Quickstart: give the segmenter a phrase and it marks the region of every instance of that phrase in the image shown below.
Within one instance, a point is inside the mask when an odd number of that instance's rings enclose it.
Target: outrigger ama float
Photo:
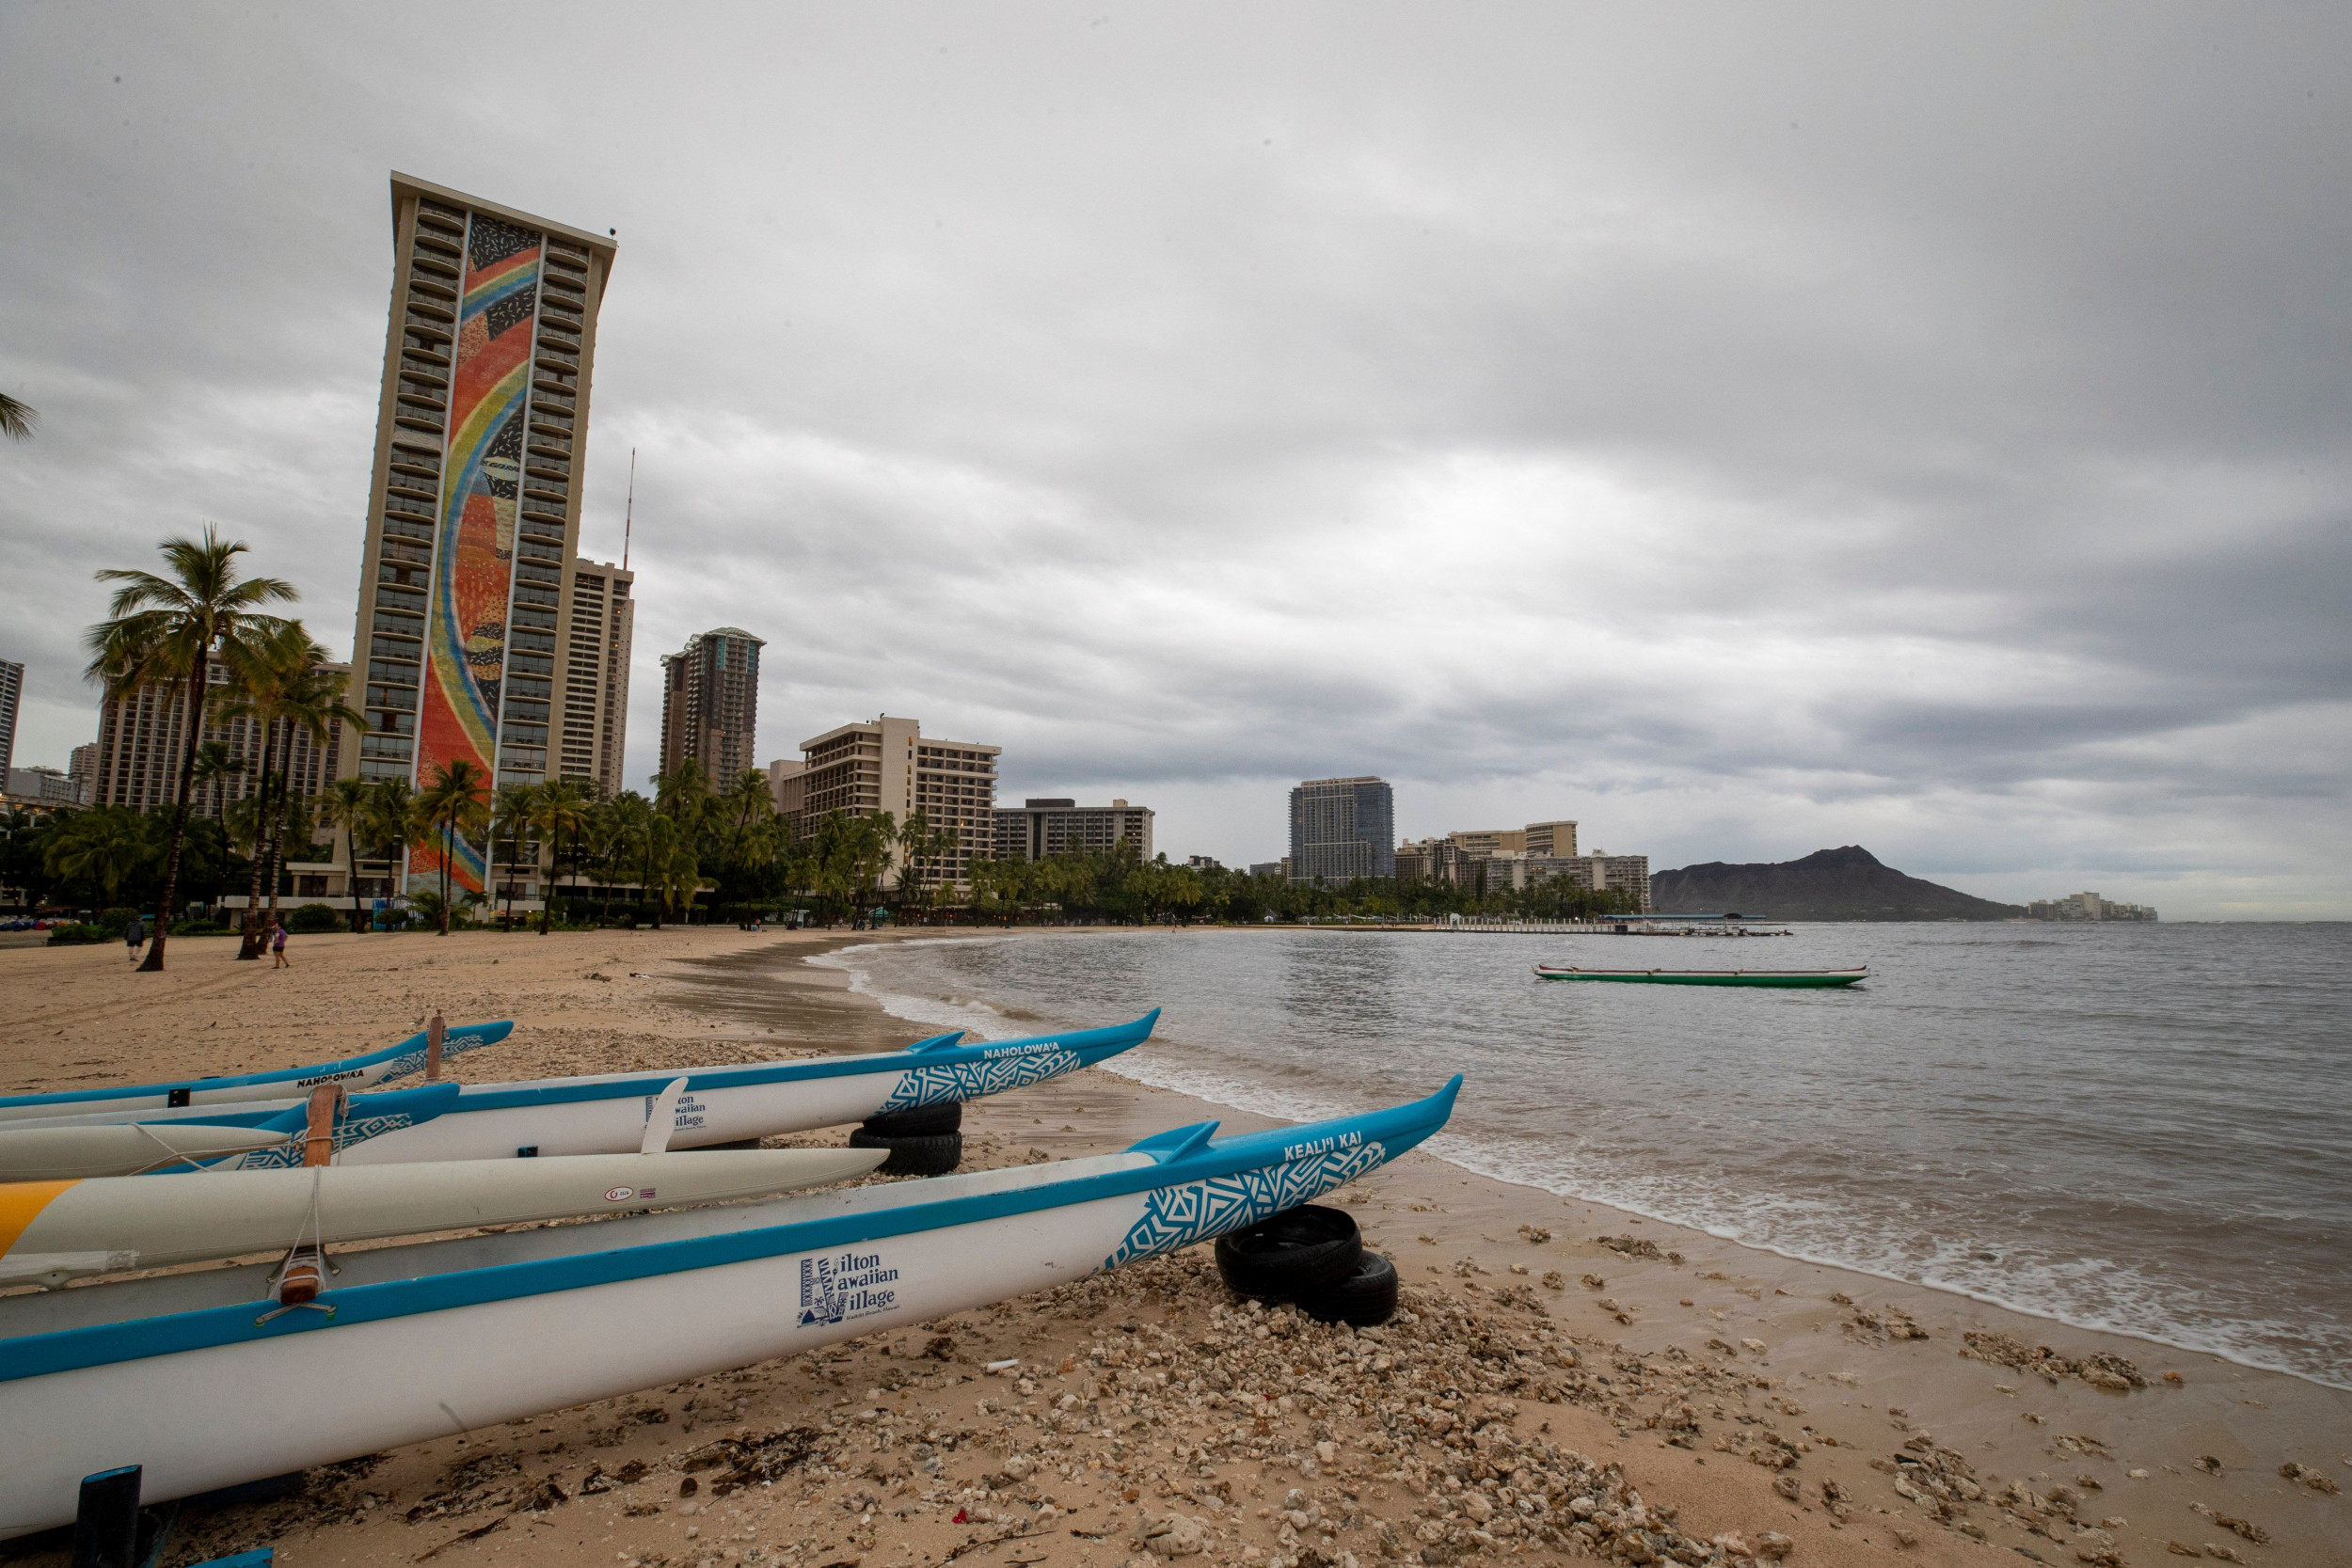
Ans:
[[[285,1307],[271,1296],[274,1265],[204,1271],[0,1299],[0,1539],[69,1521],[82,1477],[137,1463],[154,1499],[183,1497],[768,1359],[1039,1291],[1240,1229],[1383,1165],[1444,1126],[1462,1080],[1457,1076],[1432,1098],[1374,1113],[1219,1140],[1213,1122],[1160,1133],[1114,1155],[806,1195],[727,1209],[690,1211],[348,1253],[338,1277],[307,1306]]]

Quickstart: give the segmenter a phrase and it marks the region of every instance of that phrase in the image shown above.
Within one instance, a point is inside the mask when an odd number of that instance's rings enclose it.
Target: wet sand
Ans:
[[[871,1339],[315,1471],[302,1493],[190,1519],[167,1561],[272,1543],[285,1563],[535,1560],[565,1563],[941,1564],[952,1560],[1102,1568],[1198,1544],[1200,1560],[1303,1568],[1688,1550],[1696,1542],[1809,1562],[2352,1561],[2345,1498],[2279,1472],[2293,1463],[2325,1484],[2352,1484],[2352,1395],[2120,1337],[2085,1333],[1926,1290],[1783,1259],[1613,1211],[1487,1180],[1416,1153],[1349,1190],[1370,1243],[1397,1261],[1414,1322],[1364,1337],[1234,1310],[1201,1249],[908,1334]],[[294,971],[233,962],[233,941],[177,942],[168,975],[133,977],[118,948],[0,952],[0,1081],[15,1091],[308,1062],[384,1042],[440,1005],[453,1021],[515,1016],[516,1037],[458,1065],[469,1081],[894,1047],[919,1035],[803,958],[866,936],[703,931],[296,939]],[[965,1120],[973,1165],[1096,1153],[1195,1119],[1246,1131],[1268,1121],[1095,1071],[977,1104]],[[1573,1492],[1594,1505],[1584,1533],[1564,1530]],[[2043,1345],[2061,1360],[2007,1364]]]

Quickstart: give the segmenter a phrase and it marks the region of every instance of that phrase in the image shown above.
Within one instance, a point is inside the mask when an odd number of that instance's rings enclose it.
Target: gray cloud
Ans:
[[[653,655],[725,621],[769,636],[762,749],[884,709],[1006,748],[1007,791],[1121,793],[1160,806],[1163,846],[1241,860],[1277,853],[1289,779],[1365,768],[1395,776],[1406,832],[1565,814],[1659,863],[1780,857],[1859,840],[1906,868],[2011,898],[2090,877],[2180,913],[2347,914],[2352,847],[2343,799],[2352,571],[2344,258],[2352,19],[2330,11],[1987,8],[1942,19],[1857,8],[1240,8],[1110,14],[1068,8],[705,8],[675,24],[626,8],[499,12],[430,7],[261,19],[178,7],[2,16],[0,385],[43,408],[40,438],[0,452],[7,650],[32,665],[22,756],[56,761],[91,728],[72,641],[100,603],[87,574],[215,517],[300,585],[319,633],[347,645],[389,269],[383,176],[394,166],[621,238],[600,334],[585,549],[615,556],[628,449],[639,448],[634,771],[647,770],[658,717]],[[386,69],[438,39],[435,71]]]

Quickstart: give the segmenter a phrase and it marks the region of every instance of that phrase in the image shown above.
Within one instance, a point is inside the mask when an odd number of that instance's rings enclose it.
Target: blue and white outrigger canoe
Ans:
[[[390,1082],[424,1068],[427,1052],[427,1037],[421,1033],[396,1044],[335,1062],[232,1076],[205,1077],[176,1082],[0,1097],[0,1124],[14,1120],[111,1112],[123,1113],[120,1119],[138,1119],[136,1113],[200,1104],[241,1103],[299,1098],[317,1086],[337,1083],[351,1092]],[[511,1021],[449,1026],[442,1046],[443,1060],[504,1040],[514,1028]]]
[[[978,1099],[1065,1075],[1123,1052],[1148,1037],[1159,1016],[1157,1009],[1136,1021],[1112,1026],[1003,1041],[961,1044],[961,1031],[894,1052],[692,1069],[677,1069],[466,1085],[441,1116],[381,1132],[344,1150],[339,1164],[356,1164],[627,1152],[639,1148],[654,1105],[679,1076],[687,1087],[675,1101],[669,1148],[695,1148],[857,1122],[886,1112]],[[299,1150],[280,1148],[230,1156],[219,1168],[249,1168],[299,1162]]]
[[[1374,1113],[1218,1140],[1214,1122],[1156,1134],[1118,1154],[796,1196],[731,1208],[659,1214],[343,1254],[334,1284],[309,1307],[278,1310],[269,1265],[207,1271],[0,1299],[0,1538],[71,1520],[82,1476],[139,1463],[151,1497],[179,1497],[781,1356],[1046,1289],[1227,1233],[1325,1193],[1407,1151],[1446,1124],[1461,1078],[1432,1098]]]
[[[307,1100],[155,1111],[127,1121],[111,1113],[0,1122],[0,1182],[55,1181],[250,1164],[254,1169],[302,1164],[310,1108]],[[339,1163],[354,1147],[372,1137],[422,1124],[458,1105],[460,1085],[447,1082],[342,1098],[331,1107],[333,1151]]]

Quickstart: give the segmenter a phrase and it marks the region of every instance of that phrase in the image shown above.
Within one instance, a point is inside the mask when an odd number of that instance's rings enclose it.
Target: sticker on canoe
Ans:
[[[882,1254],[847,1251],[828,1257],[805,1258],[801,1262],[801,1301],[799,1326],[827,1326],[887,1311],[896,1305],[897,1290],[889,1288],[898,1279],[898,1270],[884,1265]]]
[[[674,1130],[687,1130],[703,1127],[708,1108],[707,1102],[697,1099],[691,1090],[679,1095],[675,1109]],[[644,1100],[644,1117],[650,1121],[658,1096],[646,1096]]]
[[[608,1202],[617,1202],[627,1200],[636,1196],[636,1190],[628,1186],[617,1186],[607,1190],[604,1196]]]

